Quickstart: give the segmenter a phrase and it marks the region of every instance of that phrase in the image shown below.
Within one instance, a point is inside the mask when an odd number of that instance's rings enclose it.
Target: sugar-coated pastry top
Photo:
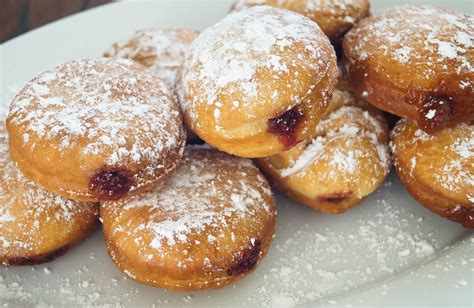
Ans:
[[[39,138],[50,147],[56,147],[66,153],[68,148],[78,143],[77,138],[81,138],[81,142],[84,146],[81,155],[94,155],[100,152],[108,153],[106,161],[111,166],[121,160],[140,161],[143,156],[152,158],[160,155],[160,151],[164,148],[173,146],[180,139],[178,135],[182,130],[179,110],[171,93],[165,87],[156,85],[155,75],[150,72],[145,72],[144,67],[131,60],[123,59],[104,59],[72,61],[40,74],[26,85],[15,98],[11,104],[8,119],[9,126],[20,126],[23,143],[27,144],[32,136]],[[59,142],[47,142],[52,139]]]
[[[364,104],[356,99],[346,91],[336,90],[333,100],[340,106],[333,106],[334,111],[330,112],[326,118],[319,123],[316,129],[316,136],[306,145],[301,145],[300,150],[295,150],[290,160],[291,166],[280,170],[280,176],[285,177],[296,175],[304,177],[306,172],[312,172],[308,167],[319,162],[329,165],[332,169],[320,176],[320,180],[330,181],[336,179],[342,182],[346,181],[356,183],[361,180],[360,174],[364,169],[377,170],[383,173],[388,173],[391,165],[391,159],[388,146],[388,137],[383,117],[378,113],[372,113],[364,109]],[[376,156],[368,152],[368,146],[362,147],[362,140],[368,143],[375,150]],[[379,181],[379,178],[374,177],[369,180]]]
[[[81,228],[79,221],[84,221],[84,226],[94,224],[98,217],[98,209],[96,204],[83,202],[76,202],[65,199],[44,190],[31,181],[26,179],[10,158],[8,151],[7,137],[4,133],[3,124],[0,122],[0,257],[11,256],[16,256],[46,248],[50,245],[55,246],[55,240],[62,242],[70,235],[66,234],[72,230]],[[57,235],[53,235],[56,231]]]
[[[239,230],[239,221],[244,222],[247,227],[253,229],[258,229],[252,222],[257,215],[274,215],[275,209],[269,186],[251,160],[239,158],[200,146],[186,148],[181,166],[177,170],[175,174],[154,190],[139,195],[114,202],[106,202],[101,206],[109,212],[108,217],[115,217],[111,224],[128,221],[126,226],[117,225],[113,230],[116,235],[125,237],[137,244],[136,251],[143,254],[145,260],[149,253],[160,255],[167,250],[161,246],[171,247],[175,246],[182,251],[195,244],[195,239],[204,237],[210,247],[214,247],[222,236],[230,236],[234,239],[245,240],[238,234],[227,234],[226,230]],[[231,221],[236,225],[234,229],[229,225]],[[249,244],[243,241],[242,245]]]
[[[250,129],[243,124],[254,123],[267,120],[301,103],[326,75],[335,58],[333,48],[316,23],[299,14],[266,6],[259,6],[244,11],[231,14],[201,33],[192,44],[179,76],[177,86],[179,99],[182,107],[192,120],[190,124],[194,131],[202,125],[210,126],[223,135],[232,136],[235,132]],[[195,111],[204,107],[212,117],[203,118]]]
[[[460,124],[452,128],[446,128],[434,134],[427,134],[416,125],[413,121],[402,119],[396,126],[393,132],[392,150],[396,158],[395,162],[409,167],[409,175],[450,197],[450,198],[462,200],[465,203],[471,204],[474,208],[474,125]]]
[[[182,151],[184,147],[184,134],[179,108],[174,96],[153,72],[142,65],[127,59],[102,58],[70,61],[40,74],[26,85],[17,95],[12,102],[7,120],[12,157],[27,176],[44,187],[54,180],[54,186],[64,187],[66,178],[71,181],[68,190],[82,198],[87,191],[88,182],[92,174],[104,168],[126,168],[132,178],[130,192],[156,180],[158,170],[174,168],[178,162],[164,163],[168,154]],[[74,178],[67,175],[58,182],[57,176],[66,170],[71,173]]]
[[[388,60],[372,64],[371,68],[381,74],[385,73],[403,71],[406,78],[400,81],[409,86],[416,80],[415,86],[430,86],[434,77],[448,75],[457,75],[461,77],[457,86],[460,89],[470,89],[471,95],[474,81],[474,16],[426,5],[411,5],[398,7],[370,17],[362,21],[346,35],[345,39],[347,46],[345,53],[349,61],[361,61],[368,63],[378,60],[381,55]],[[422,76],[421,80],[418,76]]]
[[[190,44],[198,34],[197,31],[185,29],[146,29],[136,31],[128,41],[121,43],[115,43],[109,50],[104,53],[105,57],[126,58],[132,59],[148,67],[154,71],[165,81],[174,87],[177,71],[184,59],[184,56]]]
[[[240,11],[258,5],[268,5],[297,12],[308,17],[319,24],[320,27],[331,40],[335,40],[350,29],[355,24],[361,19],[365,17],[369,14],[370,4],[368,0],[237,0],[232,9],[236,11]]]

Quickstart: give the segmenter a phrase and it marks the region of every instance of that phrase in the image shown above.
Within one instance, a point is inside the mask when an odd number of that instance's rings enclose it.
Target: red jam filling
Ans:
[[[455,207],[450,209],[445,212],[443,216],[447,217],[451,220],[461,223],[464,227],[469,228],[474,228],[474,208],[470,208],[465,206],[457,206]]]
[[[230,276],[236,275],[249,272],[257,263],[260,253],[261,248],[261,244],[260,240],[256,240],[252,245],[252,246],[241,251],[237,260],[228,270],[227,273]]]
[[[451,105],[453,100],[452,97],[439,95],[440,96],[436,96],[431,95],[426,98],[421,110],[420,118],[419,123],[422,129],[428,132],[434,132],[445,127],[448,123],[451,115]]]
[[[349,192],[341,192],[333,193],[321,196],[319,196],[319,200],[322,202],[337,203],[339,203],[343,201],[348,197],[352,195],[354,193],[351,191],[347,191]]]
[[[92,176],[89,182],[89,188],[91,192],[93,192],[96,198],[101,201],[110,201],[117,200],[126,195],[132,186],[132,182],[130,177],[125,169],[117,169],[115,170],[102,170],[98,172]]]
[[[18,258],[13,258],[7,261],[9,265],[18,266],[25,266],[42,264],[43,263],[52,261],[58,257],[62,256],[63,255],[67,252],[68,248],[68,246],[63,246],[59,248],[50,253],[43,255],[34,257]]]
[[[275,134],[279,135],[281,143],[287,148],[294,146],[297,142],[296,133],[298,126],[304,118],[304,114],[302,110],[297,106],[276,117],[268,120],[268,131]]]

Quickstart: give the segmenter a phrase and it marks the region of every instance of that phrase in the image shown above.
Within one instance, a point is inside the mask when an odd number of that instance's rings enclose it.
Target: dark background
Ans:
[[[27,31],[35,28],[60,18],[94,7],[111,2],[113,0],[0,0],[0,44]]]

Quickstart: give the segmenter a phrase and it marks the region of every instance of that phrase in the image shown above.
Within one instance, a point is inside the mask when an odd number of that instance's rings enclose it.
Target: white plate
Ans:
[[[312,306],[321,304],[348,305],[418,305],[473,306],[474,237],[472,232],[453,222],[440,218],[417,204],[392,175],[383,186],[360,206],[343,215],[330,215],[318,213],[278,196],[278,226],[277,235],[267,257],[254,274],[239,282],[222,290],[188,293],[167,291],[138,284],[122,275],[109,258],[105,249],[100,231],[56,261],[41,266],[0,268],[0,302],[14,306],[31,304],[96,306],[101,305],[148,306],[152,304],[184,306]],[[126,38],[136,29],[153,26],[162,27],[176,26],[202,29],[212,24],[224,16],[231,4],[231,0],[173,1],[157,1],[125,2],[105,6],[58,21],[3,44],[0,48],[0,70],[1,101],[4,108],[17,90],[38,72],[70,59],[98,56],[114,42]],[[470,1],[424,1],[446,6],[472,13]],[[373,12],[401,1],[375,1],[373,7]]]

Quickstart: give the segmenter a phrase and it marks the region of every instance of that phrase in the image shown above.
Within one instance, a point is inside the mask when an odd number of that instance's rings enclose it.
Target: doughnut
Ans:
[[[468,228],[474,228],[474,126],[462,123],[452,128],[446,128],[433,134],[426,134],[413,120],[403,119],[398,122],[392,133],[392,150],[394,157],[395,170],[400,180],[415,199],[428,209],[437,214],[459,223]]]
[[[338,74],[335,51],[316,23],[299,14],[266,6],[258,6],[244,11],[230,14],[213,26],[204,31],[194,40],[178,74],[177,83],[178,97],[188,125],[200,138],[217,149],[237,156],[253,158],[273,155],[290,148],[309,137],[325,112],[337,82]]]
[[[370,15],[370,4],[369,0],[237,0],[232,9],[234,11],[240,11],[258,5],[267,5],[296,12],[305,16],[316,22],[332,42],[338,44],[346,32],[350,30],[358,21]]]
[[[114,43],[111,48],[104,53],[104,57],[125,58],[134,60],[153,70],[164,81],[174,89],[177,72],[183,61],[185,53],[199,32],[193,30],[173,28],[174,29],[148,29],[138,30],[126,41],[122,43]]]
[[[185,138],[179,106],[171,92],[161,83],[156,75],[132,60],[103,58],[71,61],[40,74],[27,84],[15,97],[10,107],[7,124],[11,157],[25,176],[47,190],[69,199],[81,201],[99,201],[114,200],[152,188],[169,175],[178,165],[184,149]]]
[[[34,183],[25,178],[9,157],[7,139],[2,121],[0,124],[0,264],[7,265],[33,265],[50,261],[62,255],[69,249],[86,237],[95,229],[98,223],[98,204],[92,203],[70,201],[43,190]]]
[[[256,159],[256,164],[267,177],[274,187],[292,199],[316,210],[328,213],[343,213],[348,209],[359,204],[382,184],[389,172],[391,165],[391,160],[389,150],[389,136],[387,124],[381,112],[361,101],[345,90],[337,89],[331,102],[328,113],[316,128],[316,133],[314,137],[299,144],[290,150],[270,157]]]
[[[266,254],[275,232],[276,214],[275,203],[268,183],[250,160],[235,157],[211,149],[207,146],[190,146],[185,149],[183,161],[176,173],[152,191],[113,202],[105,202],[101,204],[100,211],[107,249],[112,259],[121,271],[138,282],[153,286],[178,290],[197,290],[222,287],[242,278],[254,270]]]
[[[378,108],[396,115],[414,120],[425,132],[432,133],[445,127],[452,127],[459,123],[471,123],[474,119],[474,68],[474,16],[425,5],[404,6],[383,12],[363,20],[346,35],[343,42],[344,56],[344,73],[354,93]]]
[[[175,29],[146,29],[136,31],[126,42],[120,43],[114,43],[111,48],[104,53],[104,57],[126,58],[131,59],[142,64],[152,70],[174,91],[175,87],[176,74],[184,59],[184,56],[191,43],[199,33],[193,30],[173,28]],[[190,130],[186,129],[187,143],[199,143],[200,139]]]

